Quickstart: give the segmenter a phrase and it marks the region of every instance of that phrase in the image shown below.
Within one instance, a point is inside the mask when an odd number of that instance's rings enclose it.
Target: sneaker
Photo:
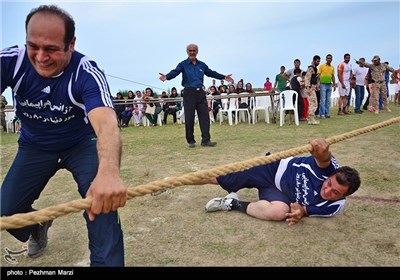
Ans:
[[[44,222],[43,224],[36,225],[31,234],[28,241],[28,251],[27,253],[29,257],[34,258],[40,256],[43,252],[47,245],[48,239],[48,238],[47,234],[48,230],[52,224],[53,220],[49,220],[51,221]]]
[[[193,143],[188,143],[188,147],[191,148],[195,148],[196,144],[192,142]]]
[[[218,142],[213,142],[209,141],[207,142],[201,143],[201,146],[206,147],[212,147],[216,145],[217,143]]]
[[[207,212],[224,211],[230,211],[232,206],[231,204],[233,199],[239,200],[237,199],[239,199],[236,193],[232,192],[223,198],[216,198],[212,199],[206,204],[205,209]]]

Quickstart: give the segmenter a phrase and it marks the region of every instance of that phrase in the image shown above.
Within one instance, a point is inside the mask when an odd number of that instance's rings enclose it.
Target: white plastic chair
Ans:
[[[258,111],[262,111],[263,113],[265,122],[269,124],[269,112],[271,105],[271,101],[269,96],[255,96],[251,98],[251,105],[252,121],[254,125],[257,121],[257,116]]]
[[[299,123],[299,119],[297,107],[297,102],[298,94],[296,91],[292,90],[285,90],[280,93],[280,126],[283,126],[284,121],[284,117],[285,111],[293,110],[294,112],[295,123],[298,127]],[[295,99],[295,101],[292,100]]]
[[[177,123],[179,124],[183,124],[185,123],[185,119],[184,106],[182,106],[182,109],[178,111],[177,111],[176,115],[177,113]],[[197,113],[197,111],[195,111],[195,118],[194,123],[197,124],[199,123]],[[210,122],[211,124],[211,119]]]
[[[251,115],[249,109],[250,108],[240,108],[239,105],[239,98],[234,98],[236,102],[235,103],[236,108],[235,113],[235,124],[239,124],[237,123],[242,119],[244,119],[245,122],[246,116],[248,121],[249,125],[251,122]],[[249,105],[250,105],[248,100],[250,99],[247,97],[239,97],[241,98],[241,102],[245,103]],[[243,93],[247,93],[247,94],[249,93],[245,92]]]
[[[239,116],[239,112],[243,112],[248,114],[247,115],[250,125],[250,114],[247,108],[239,108],[238,103],[238,98],[236,97],[232,97],[227,100],[229,100],[227,104],[228,108],[226,109],[222,109],[219,111],[221,115],[220,115],[221,117],[223,112],[227,112],[229,125],[233,125],[233,113],[235,116],[235,125],[239,124],[238,123]],[[222,119],[220,117],[220,124],[222,123]]]
[[[230,111],[229,104],[229,100],[231,100],[227,98],[223,98],[221,99],[222,107],[218,112],[219,119],[220,123],[221,126],[224,119],[224,113],[227,113],[228,121],[229,125],[231,125],[233,124],[232,111]],[[226,94],[221,94],[221,96],[224,96],[228,94]]]
[[[14,130],[14,126],[13,122],[15,117],[15,112],[13,111],[8,111],[10,112],[5,112],[5,116],[6,126],[7,133],[11,132],[10,131],[10,129],[13,134]]]
[[[177,113],[177,123],[179,124],[183,124],[185,122],[184,119],[184,106],[182,106],[181,111],[180,109]]]

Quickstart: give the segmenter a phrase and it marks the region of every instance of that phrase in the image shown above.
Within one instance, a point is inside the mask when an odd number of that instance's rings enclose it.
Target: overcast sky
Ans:
[[[235,81],[243,78],[245,82],[251,82],[254,87],[262,87],[267,76],[273,83],[281,65],[285,65],[287,69],[292,68],[294,58],[300,58],[303,70],[309,64],[315,54],[321,55],[321,63],[325,62],[325,54],[332,53],[334,66],[341,62],[345,53],[350,53],[354,64],[353,58],[365,57],[368,62],[376,55],[380,55],[382,61],[388,61],[390,66],[395,68],[399,67],[400,42],[399,38],[400,14],[400,0],[383,2],[373,1],[268,1],[126,1],[58,1],[1,1],[1,48],[25,43],[25,18],[31,9],[42,4],[56,4],[68,11],[73,17],[76,23],[76,50],[88,56],[97,62],[99,67],[105,71],[113,96],[120,90],[142,90],[149,85],[159,93],[162,89],[167,90],[174,86],[181,90],[181,76],[163,83],[159,79],[159,72],[166,73],[175,68],[178,63],[187,58],[186,47],[189,43],[195,43],[199,45],[198,59],[203,61],[212,69],[224,74],[232,74]],[[11,98],[10,89],[5,94],[10,104]],[[205,81],[206,87],[212,83],[208,77]]]

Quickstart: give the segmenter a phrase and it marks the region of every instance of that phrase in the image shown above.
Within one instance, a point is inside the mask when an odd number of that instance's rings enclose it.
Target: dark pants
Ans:
[[[115,109],[118,120],[118,125],[121,125],[122,123],[122,112],[123,112],[126,110],[117,108]],[[129,119],[128,122],[129,124]]]
[[[204,92],[200,87],[198,91],[196,88],[184,88],[183,103],[184,105],[185,123],[186,139],[188,143],[196,143],[194,136],[194,127],[195,113],[197,110],[197,114],[201,131],[202,143],[210,142],[210,120],[208,107],[205,90]]]
[[[365,110],[368,110],[370,96],[371,96],[369,85],[368,86],[367,84],[366,89],[368,93],[368,95],[366,100],[363,106],[364,111]]]
[[[4,180],[0,190],[1,216],[9,216],[19,213],[25,213],[33,211],[32,205],[35,200],[39,198],[40,194],[48,182],[59,169],[66,169],[70,171],[78,185],[78,190],[81,196],[85,197],[86,193],[98,170],[97,143],[96,139],[92,136],[87,136],[87,138],[71,148],[63,152],[50,152],[42,151],[24,144],[19,144],[18,152]],[[117,212],[112,212],[98,215],[92,223],[89,219],[85,211],[84,216],[86,220],[88,231],[91,266],[124,266],[124,254],[123,235]],[[32,231],[34,225],[16,229],[11,229],[7,231],[19,240],[23,242],[27,241]],[[69,238],[69,231],[80,230],[73,227],[63,229],[64,236],[60,239],[61,243],[63,238]]]
[[[130,121],[130,120],[132,117],[132,110],[128,111],[123,110],[125,111],[121,112],[121,121],[123,125],[128,125]]]
[[[284,193],[277,188],[275,184],[275,178],[280,162],[281,161],[277,161],[271,163],[257,166],[241,171],[230,173],[229,174],[217,177],[218,184],[229,193],[238,191],[245,188],[258,188],[259,200],[276,201],[280,201],[290,205],[290,198]]]
[[[317,102],[317,108],[315,112],[315,116],[319,115],[319,111],[320,107],[319,108],[320,102],[320,91],[318,90],[319,91],[314,91],[316,92]]]
[[[177,110],[174,108],[166,108],[164,111],[164,121],[163,119],[164,124],[167,124],[168,113],[169,115],[170,113],[173,117],[173,123],[175,124],[177,122],[177,118],[176,113],[177,115]]]
[[[304,102],[300,92],[296,90],[297,94],[298,92],[297,99],[297,105],[298,117],[300,120],[303,110],[304,106]],[[295,101],[295,97],[293,94],[293,104],[294,104],[296,100]]]

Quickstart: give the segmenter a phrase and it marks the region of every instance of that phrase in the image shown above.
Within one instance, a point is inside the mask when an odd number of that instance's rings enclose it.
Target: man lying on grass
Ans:
[[[312,147],[311,156],[305,157],[291,157],[267,164],[250,168],[244,171],[236,172],[222,176],[210,178],[206,183],[218,184],[230,194],[222,198],[214,198],[206,204],[206,212],[238,210],[250,216],[264,220],[277,221],[286,220],[289,226],[297,223],[304,217],[330,217],[342,212],[346,200],[345,197],[354,193],[359,187],[361,182],[358,172],[354,169],[347,166],[339,167],[338,163],[329,150],[329,143],[323,139],[309,140]],[[252,202],[240,201],[236,192],[244,188],[258,188],[259,200]]]

